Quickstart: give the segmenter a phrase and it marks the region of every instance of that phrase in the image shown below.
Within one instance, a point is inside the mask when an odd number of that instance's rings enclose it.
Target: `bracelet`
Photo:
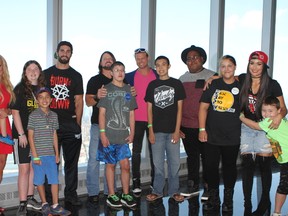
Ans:
[[[33,161],[37,161],[41,159],[39,157],[35,157],[34,159],[33,157]]]
[[[98,103],[100,99],[96,96],[98,95],[94,95],[93,98],[95,101],[96,102]]]
[[[99,132],[105,132],[105,129],[100,129]]]
[[[153,125],[152,124],[148,124],[147,127],[148,128],[152,127]]]
[[[22,133],[17,135],[20,137],[26,135],[24,134],[26,133]]]
[[[205,128],[199,128],[199,132],[204,131],[205,131]]]

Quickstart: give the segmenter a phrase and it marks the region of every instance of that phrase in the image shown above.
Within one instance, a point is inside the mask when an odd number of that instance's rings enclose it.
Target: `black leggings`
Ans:
[[[239,149],[239,145],[224,146],[220,146],[214,145],[207,143],[205,143],[204,146],[205,158],[206,170],[207,182],[209,186],[209,189],[218,189],[220,180],[219,173],[219,168],[220,160],[221,158],[223,176],[224,186],[224,188],[234,188],[237,177],[237,160]]]

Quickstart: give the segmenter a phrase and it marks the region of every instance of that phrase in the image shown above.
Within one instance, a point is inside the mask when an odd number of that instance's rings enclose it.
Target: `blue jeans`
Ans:
[[[96,158],[99,142],[99,136],[100,138],[99,129],[99,125],[97,124],[93,124],[91,125],[90,134],[89,155],[89,157],[87,167],[87,175],[86,177],[88,194],[89,196],[93,196],[98,195],[100,190],[99,185],[100,162],[96,160]],[[108,194],[108,189],[107,185],[105,171],[103,176],[104,188],[104,194]]]
[[[165,184],[165,171],[164,167],[165,163],[165,151],[166,153],[167,160],[168,166],[168,195],[171,196],[175,193],[178,193],[179,187],[179,179],[180,157],[180,141],[177,143],[171,143],[172,134],[168,133],[155,133],[155,143],[151,145],[152,147],[155,176],[154,175],[153,192],[154,193],[159,195],[163,195],[163,191]]]

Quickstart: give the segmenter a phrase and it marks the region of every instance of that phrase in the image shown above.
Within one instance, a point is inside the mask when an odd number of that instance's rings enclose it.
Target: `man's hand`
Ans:
[[[99,90],[98,88],[97,94],[97,98],[100,99],[106,97],[107,93],[107,89],[103,87],[105,86],[103,84],[102,86]]]

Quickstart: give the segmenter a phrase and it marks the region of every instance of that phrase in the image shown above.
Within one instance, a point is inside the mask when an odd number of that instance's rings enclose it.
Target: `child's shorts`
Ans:
[[[240,149],[241,153],[272,153],[272,149],[269,141],[267,137],[266,138],[266,134],[264,131],[254,130],[242,123],[241,128],[241,142]]]
[[[117,162],[122,160],[126,158],[130,158],[131,156],[131,152],[128,144],[111,144],[107,147],[103,147],[102,143],[100,142],[99,142],[97,154],[97,160],[110,164],[116,164]]]
[[[288,193],[288,163],[282,163],[284,164],[280,164],[280,181],[277,189],[277,193],[287,195]]]
[[[34,181],[33,179],[34,185],[43,185],[45,181],[45,175],[46,175],[48,180],[48,184],[57,184],[59,183],[58,178],[58,172],[57,165],[55,160],[55,156],[42,156],[40,157],[42,165],[37,165],[32,162],[32,164],[34,171]],[[32,160],[33,162],[33,157]]]

